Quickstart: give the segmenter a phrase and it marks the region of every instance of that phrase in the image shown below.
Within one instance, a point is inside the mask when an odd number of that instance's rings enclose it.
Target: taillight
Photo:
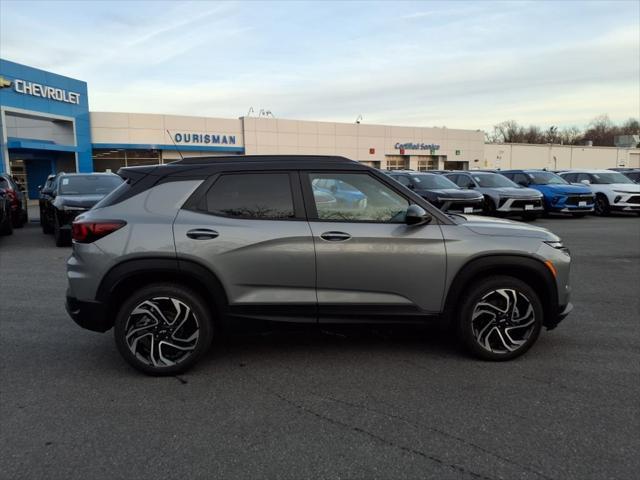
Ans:
[[[12,189],[6,189],[6,192],[7,196],[12,204],[13,207],[15,208],[19,206],[18,199],[16,192]]]
[[[72,236],[73,240],[79,243],[91,243],[116,231],[126,225],[126,222],[119,220],[105,220],[103,221],[77,221],[72,223]]]

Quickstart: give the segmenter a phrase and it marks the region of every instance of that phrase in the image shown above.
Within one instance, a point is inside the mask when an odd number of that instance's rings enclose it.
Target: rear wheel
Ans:
[[[527,284],[516,278],[507,276],[493,276],[482,280],[471,287],[459,311],[458,322],[458,335],[469,352],[482,359],[499,361],[512,359],[526,352],[538,338],[543,322],[543,312],[542,305],[536,292]]]
[[[595,199],[594,212],[595,214],[601,216],[608,216],[610,213],[610,207],[609,202],[606,196],[601,194],[597,194]]]
[[[131,296],[122,306],[115,321],[114,335],[118,350],[126,361],[135,368],[150,375],[173,375],[183,372],[192,366],[206,352],[212,341],[213,335],[213,325],[211,315],[204,301],[192,291],[181,286],[173,284],[155,284],[143,288]]]

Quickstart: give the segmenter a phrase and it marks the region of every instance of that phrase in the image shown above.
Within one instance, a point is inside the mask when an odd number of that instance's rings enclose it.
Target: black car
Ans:
[[[463,189],[445,177],[438,174],[423,172],[391,171],[389,176],[410,189],[415,191],[419,195],[442,210],[447,212],[478,213],[483,211],[483,196],[479,192]]]
[[[22,189],[10,175],[5,173],[0,173],[0,188],[5,191],[5,195],[9,198],[11,205],[11,219],[13,228],[22,228],[28,220],[27,201],[26,195]]]
[[[0,235],[9,235],[13,233],[12,217],[11,212],[11,201],[5,189],[0,187]]]
[[[94,173],[92,174],[58,174],[52,183],[52,191],[46,195],[42,195],[41,220],[42,229],[46,233],[54,232],[56,246],[65,246],[71,243],[71,225],[76,216],[90,209],[99,201],[122,183],[121,177],[110,173]]]
[[[38,187],[39,191],[39,200],[40,222],[43,232],[44,233],[52,233],[53,229],[52,225],[45,221],[45,208],[48,201],[52,200],[52,195],[54,190],[57,177],[56,175],[49,175],[46,180],[45,184]]]

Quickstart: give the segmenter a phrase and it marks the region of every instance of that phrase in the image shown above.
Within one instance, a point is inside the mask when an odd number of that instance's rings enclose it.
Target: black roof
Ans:
[[[373,169],[356,161],[338,156],[304,155],[236,155],[230,156],[190,157],[167,164],[161,165],[130,167],[123,167],[117,172],[121,175],[127,177],[141,175],[189,177],[203,175],[210,175],[221,171],[264,170],[290,170],[299,169],[338,170],[352,170],[356,169],[367,170]]]

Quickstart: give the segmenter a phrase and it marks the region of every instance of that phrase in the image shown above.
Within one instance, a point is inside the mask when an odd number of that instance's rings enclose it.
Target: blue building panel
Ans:
[[[17,109],[42,115],[51,115],[67,117],[73,120],[75,124],[75,152],[77,156],[77,164],[79,172],[89,172],[93,171],[87,87],[86,82],[30,67],[6,60],[0,58],[0,106],[4,109]],[[0,171],[4,171],[8,162],[5,156],[11,146],[4,144],[5,133],[3,125],[3,134],[0,140]],[[56,149],[49,144],[42,148],[43,160],[47,158],[45,153]],[[67,146],[61,146],[60,151],[70,151]],[[32,146],[37,152],[39,148],[37,144]],[[36,143],[40,140],[33,139]]]

